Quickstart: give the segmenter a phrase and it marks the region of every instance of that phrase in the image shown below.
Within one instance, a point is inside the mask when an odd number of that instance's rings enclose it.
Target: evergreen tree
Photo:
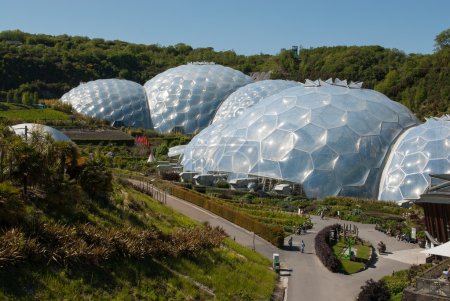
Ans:
[[[39,99],[39,97],[38,92],[34,92],[32,95],[32,102],[33,104],[37,104]]]
[[[14,103],[18,104],[20,102],[19,98],[19,94],[17,90],[15,90],[13,95],[13,99]]]
[[[12,103],[13,101],[13,93],[10,91],[7,92],[7,96],[6,100],[7,98],[7,103]]]
[[[22,95],[22,104],[30,104],[30,93],[28,92],[23,92]]]

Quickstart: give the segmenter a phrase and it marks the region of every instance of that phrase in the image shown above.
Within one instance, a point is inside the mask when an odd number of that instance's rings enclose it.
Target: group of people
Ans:
[[[300,248],[301,253],[304,253],[305,245],[304,241],[302,240],[301,239]],[[289,247],[292,247],[293,243],[293,237],[290,237],[288,241]]]

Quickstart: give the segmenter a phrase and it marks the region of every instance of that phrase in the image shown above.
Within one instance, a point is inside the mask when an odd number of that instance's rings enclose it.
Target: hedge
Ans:
[[[216,200],[213,200],[205,196],[175,185],[168,184],[170,187],[170,191],[172,195],[206,209],[223,218],[246,229],[251,231],[278,247],[282,247],[284,243],[284,238],[285,234],[283,228],[279,226],[269,226],[257,221],[248,215],[223,204]]]
[[[328,226],[322,229],[317,235],[315,239],[315,248],[316,254],[323,264],[328,269],[332,272],[338,272],[340,265],[340,263],[329,244],[330,244],[329,238],[331,230],[339,231],[341,228],[341,224],[333,224],[335,225]]]

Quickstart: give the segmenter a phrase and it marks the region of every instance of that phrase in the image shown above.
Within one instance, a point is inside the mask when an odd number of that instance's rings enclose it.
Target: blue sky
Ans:
[[[172,45],[183,42],[194,47],[213,47],[216,51],[233,50],[237,53],[246,55],[263,53],[276,54],[282,48],[289,48],[293,45],[301,45],[305,48],[323,46],[350,45],[379,45],[389,48],[396,48],[409,53],[432,53],[435,35],[450,27],[450,0],[371,0],[311,1],[233,0],[170,0],[162,1],[127,0],[123,1],[109,0],[0,0],[0,30],[19,29],[26,32],[56,35],[64,34],[103,38],[110,40],[118,39],[134,43]]]

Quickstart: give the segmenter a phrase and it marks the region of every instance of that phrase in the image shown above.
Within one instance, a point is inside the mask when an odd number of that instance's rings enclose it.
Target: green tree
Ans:
[[[438,35],[436,36],[435,41],[435,51],[439,51],[441,50],[448,49],[450,46],[450,28],[443,31]]]
[[[19,95],[18,91],[16,90],[15,90],[13,95],[13,99],[14,103],[18,104],[20,102]]]
[[[27,104],[29,105],[31,101],[30,93],[28,92],[23,92],[22,95],[22,104]]]
[[[12,91],[8,91],[7,94],[7,98],[6,96],[7,103],[12,103],[13,101],[13,95]]]
[[[166,141],[165,141],[158,145],[155,151],[155,155],[158,160],[161,160],[161,158],[167,156],[169,149],[168,145]]]
[[[106,162],[102,157],[96,156],[95,158],[89,159],[79,176],[79,180],[80,184],[83,189],[92,199],[101,200],[106,200],[112,190],[112,174],[110,170],[106,167]]]

